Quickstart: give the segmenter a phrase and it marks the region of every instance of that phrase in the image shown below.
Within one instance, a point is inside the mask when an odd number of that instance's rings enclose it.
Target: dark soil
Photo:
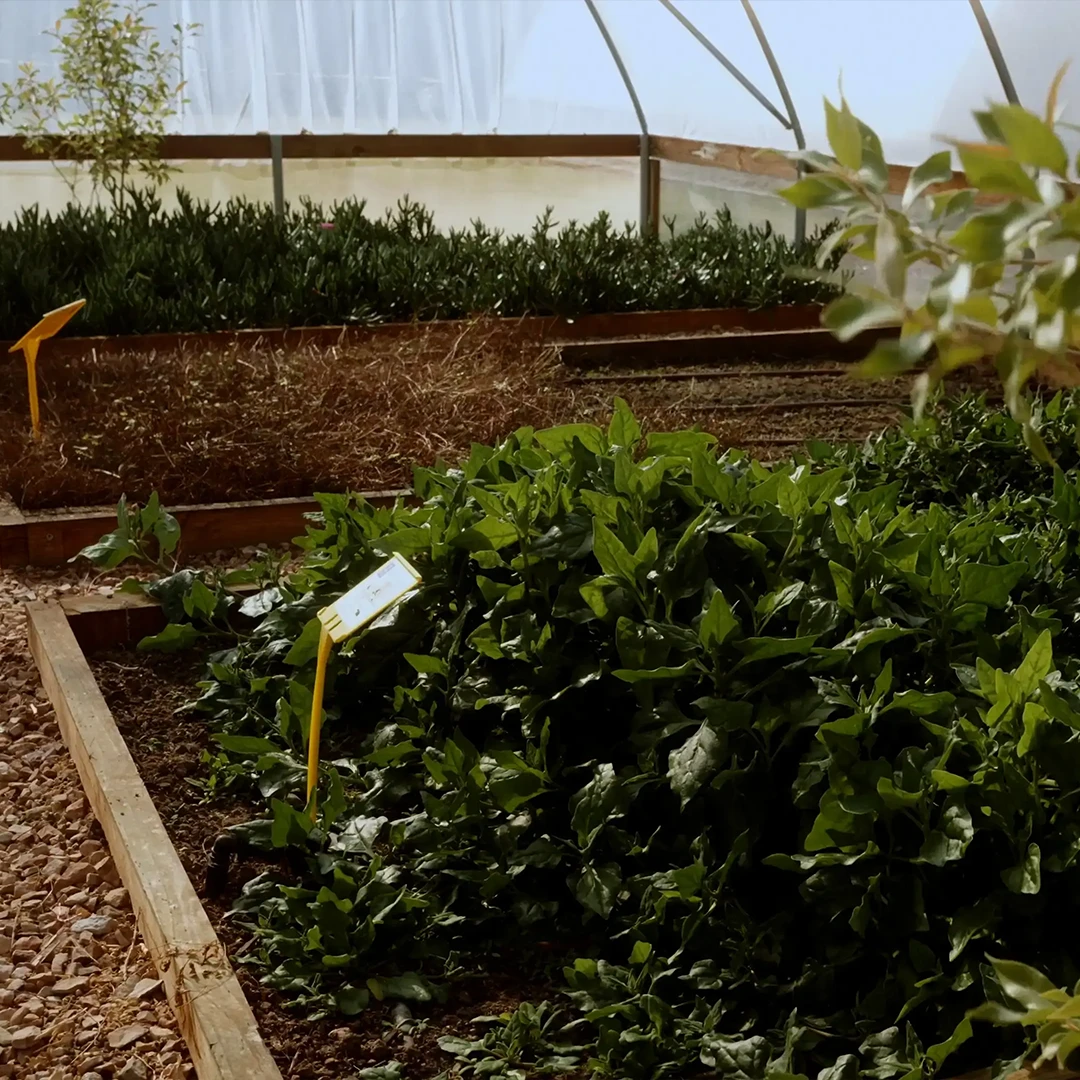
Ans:
[[[479,320],[464,331],[420,326],[414,335],[368,345],[317,350],[257,351],[239,346],[220,351],[87,356],[50,363],[47,348],[38,363],[44,434],[38,442],[30,438],[24,367],[19,357],[0,357],[0,486],[22,510],[111,505],[122,495],[141,503],[155,490],[166,505],[308,496],[317,491],[388,489],[411,485],[413,465],[467,455],[472,442],[495,442],[522,425],[541,427],[566,421],[606,420],[615,394],[625,397],[648,430],[671,430],[696,425],[717,435],[722,446],[742,446],[768,461],[811,439],[859,440],[900,417],[908,388],[904,382],[856,383],[829,356],[799,362],[751,361],[725,365],[726,377],[633,381],[590,377],[563,367],[556,353],[521,334]],[[774,374],[802,366],[807,376]]]
[[[253,944],[249,933],[225,915],[246,881],[271,867],[248,859],[233,867],[225,894],[209,897],[203,885],[212,841],[227,826],[257,816],[263,808],[229,793],[206,804],[191,781],[205,773],[199,757],[210,741],[200,720],[174,716],[175,709],[192,699],[204,662],[202,656],[150,654],[121,650],[89,658],[94,674],[191,881],[232,960],[265,1041],[287,1080],[338,1080],[352,1075],[357,1069],[396,1060],[409,1078],[433,1078],[451,1064],[451,1058],[438,1048],[438,1038],[449,1035],[476,1039],[482,1032],[472,1019],[514,1010],[521,1002],[557,998],[557,992],[538,969],[544,950],[538,942],[530,957],[494,958],[490,971],[460,976],[453,981],[448,1002],[422,1016],[418,1007],[412,1024],[395,1028],[390,1004],[374,1004],[352,1021],[341,1017],[312,1021],[286,1008],[287,998],[260,984],[256,969],[237,962]]]

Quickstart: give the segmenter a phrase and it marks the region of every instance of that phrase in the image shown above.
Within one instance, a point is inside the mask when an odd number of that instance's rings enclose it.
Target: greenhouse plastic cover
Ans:
[[[173,128],[188,134],[273,133],[533,134],[640,133],[640,127],[623,80],[585,0],[161,0],[149,15],[157,25],[201,24],[182,48],[186,103]],[[754,8],[788,84],[810,148],[826,149],[821,97],[837,98],[839,78],[853,110],[880,133],[890,162],[913,165],[940,146],[934,136],[971,134],[971,110],[1005,96],[971,7],[965,0],[755,0]],[[793,150],[793,136],[745,90],[658,0],[595,0],[595,6],[628,70],[652,134]],[[1078,0],[988,0],[985,6],[1023,102],[1040,109],[1055,68],[1080,47]],[[781,97],[742,4],[736,0],[674,0],[676,6],[784,113]],[[52,41],[41,32],[61,16],[69,0],[0,0],[0,81],[14,78],[18,63],[31,60],[53,75]],[[1067,77],[1062,100],[1080,96],[1080,64]]]

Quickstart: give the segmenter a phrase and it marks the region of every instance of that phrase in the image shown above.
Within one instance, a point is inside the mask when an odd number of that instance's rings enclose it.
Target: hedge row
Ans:
[[[510,316],[737,306],[751,308],[822,301],[831,294],[826,287],[785,275],[791,265],[812,265],[821,234],[796,245],[766,228],[741,229],[725,210],[666,240],[638,236],[633,226],[617,229],[604,213],[588,224],[554,222],[549,210],[527,235],[507,235],[477,222],[466,230],[438,231],[429,210],[407,199],[380,218],[367,215],[363,202],[349,201],[327,209],[306,201],[277,218],[269,206],[238,199],[213,206],[182,193],[176,209],[166,210],[154,195],[140,195],[120,211],[72,206],[53,216],[30,206],[0,231],[0,338],[18,338],[38,314],[81,296],[89,302],[68,333],[118,334],[459,318],[483,313]]]

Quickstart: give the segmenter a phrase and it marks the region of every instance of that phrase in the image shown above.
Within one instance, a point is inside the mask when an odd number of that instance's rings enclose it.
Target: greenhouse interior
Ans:
[[[0,1080],[1080,1080],[1080,359],[1080,0],[0,0]]]

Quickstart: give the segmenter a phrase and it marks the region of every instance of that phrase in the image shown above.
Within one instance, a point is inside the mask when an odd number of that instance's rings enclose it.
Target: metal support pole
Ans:
[[[671,0],[659,0],[663,7],[671,13],[680,23],[754,98],[786,128],[792,127],[789,117],[785,117],[779,110],[711,41],[698,27],[677,8]]]
[[[1006,62],[995,33],[983,6],[981,0],[969,0],[969,2],[1002,85],[1007,101],[1011,104],[1016,105],[1020,103],[1018,95]]]
[[[640,167],[639,231],[643,237],[651,232],[650,211],[652,202],[650,176],[650,141],[646,117],[631,79],[620,54],[593,0],[584,0],[602,36],[623,81],[635,111],[641,132]]]
[[[806,150],[806,144],[803,130],[792,98],[780,67],[750,0],[742,0],[743,8],[753,29],[767,61],[788,114],[789,124],[799,150]],[[795,242],[800,245],[804,240],[806,233],[806,210],[799,208],[795,210]],[[797,174],[802,177],[803,169],[800,163]]]
[[[278,135],[269,135],[271,155],[273,194],[274,207],[275,215],[279,218],[284,217],[284,190],[282,136]]]

